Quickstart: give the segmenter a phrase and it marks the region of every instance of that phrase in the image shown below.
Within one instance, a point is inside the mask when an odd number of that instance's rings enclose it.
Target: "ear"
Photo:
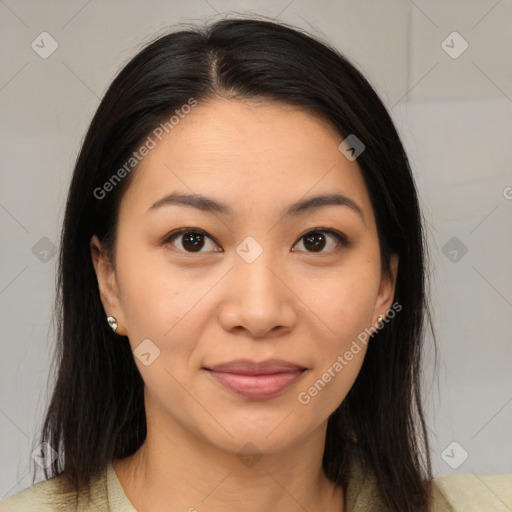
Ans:
[[[111,316],[116,317],[118,326],[115,334],[126,335],[125,329],[126,325],[121,302],[115,269],[112,263],[105,253],[97,236],[95,234],[90,241],[90,247],[92,260],[96,275],[100,294],[100,298],[105,312],[105,323],[107,322],[106,317]]]
[[[384,316],[385,317],[388,311],[392,307],[395,290],[396,281],[398,270],[399,259],[397,254],[392,254],[390,258],[390,274],[382,274],[375,306],[374,315],[374,323],[377,322],[379,316]]]

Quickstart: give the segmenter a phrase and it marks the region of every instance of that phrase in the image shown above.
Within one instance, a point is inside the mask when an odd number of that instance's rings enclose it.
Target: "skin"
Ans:
[[[128,335],[132,349],[148,338],[161,352],[149,366],[134,358],[144,382],[148,434],[144,445],[131,457],[114,461],[114,468],[126,494],[137,510],[197,511],[343,511],[345,492],[327,479],[321,465],[328,417],[345,398],[361,367],[365,347],[305,406],[296,398],[324,374],[365,328],[371,327],[392,305],[398,260],[392,256],[392,276],[382,274],[374,211],[357,161],[349,161],[337,148],[343,138],[324,120],[296,108],[277,103],[218,99],[197,105],[142,161],[121,201],[114,264],[105,255],[96,236],[91,239],[91,252],[106,315],[117,317],[119,334]],[[276,397],[259,400],[246,399],[221,386],[203,367],[241,358],[259,361],[277,357],[308,368],[296,382]],[[204,212],[189,206],[169,205],[147,211],[157,201],[172,192],[203,194],[230,205],[235,215]],[[360,206],[362,216],[348,206],[325,206],[297,216],[281,217],[283,209],[298,200],[332,192],[342,193]],[[303,238],[316,227],[337,229],[351,241],[346,247],[326,232],[318,253]],[[201,252],[192,252],[183,235],[166,242],[165,237],[179,228],[194,228],[206,231]],[[248,235],[254,238],[264,251],[250,264],[235,251]],[[236,455],[246,443],[252,443],[259,460],[248,466]]]

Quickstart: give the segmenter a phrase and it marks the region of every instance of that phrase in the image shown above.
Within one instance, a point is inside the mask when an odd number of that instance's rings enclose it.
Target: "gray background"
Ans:
[[[35,447],[34,437],[46,405],[53,337],[51,323],[56,260],[55,254],[71,170],[82,139],[100,99],[114,76],[143,43],[178,22],[196,22],[236,13],[258,13],[298,25],[335,44],[366,74],[381,96],[396,123],[412,162],[427,222],[431,253],[432,301],[440,352],[439,383],[431,377],[427,358],[427,409],[435,474],[512,472],[510,426],[512,417],[511,346],[512,291],[511,252],[512,175],[511,171],[512,131],[511,0],[447,1],[374,0],[365,2],[285,0],[98,1],[52,1],[0,0],[0,44],[3,52],[0,74],[1,139],[0,209],[1,251],[0,282],[0,334],[2,354],[0,361],[0,499],[30,485],[31,452]],[[48,56],[52,41],[41,32],[48,32],[59,46]],[[449,35],[456,30],[470,46],[461,54],[464,40]]]

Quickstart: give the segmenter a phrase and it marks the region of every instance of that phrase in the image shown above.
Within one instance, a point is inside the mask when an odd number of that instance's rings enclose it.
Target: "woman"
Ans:
[[[114,80],[97,110],[76,163],[68,199],[61,244],[58,305],[60,313],[58,376],[41,439],[46,480],[6,500],[0,510],[39,510],[294,511],[453,510],[432,479],[428,443],[420,396],[419,376],[426,309],[424,239],[416,191],[406,155],[386,109],[364,77],[339,52],[293,28],[268,21],[233,19],[160,37],[135,56]]]

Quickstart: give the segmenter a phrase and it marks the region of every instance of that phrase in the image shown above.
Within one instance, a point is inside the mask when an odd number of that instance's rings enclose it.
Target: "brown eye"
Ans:
[[[324,234],[320,232],[315,232],[304,237],[304,246],[309,250],[314,252],[318,252],[322,251],[326,244],[326,238]]]
[[[212,242],[209,247],[213,247],[213,252],[218,252],[219,250],[213,240],[204,232],[200,230],[184,229],[173,233],[166,238],[165,243],[170,243],[179,250],[190,253],[209,252],[208,241]],[[206,246],[206,250],[201,250]]]
[[[337,249],[340,245],[345,246],[349,244],[345,236],[340,233],[335,232],[331,230],[311,230],[300,238],[299,242],[302,242],[306,252],[327,252]],[[327,246],[327,250],[323,250],[326,248]]]
[[[199,252],[204,245],[204,235],[197,233],[187,233],[182,236],[182,246],[188,251],[195,252]]]

